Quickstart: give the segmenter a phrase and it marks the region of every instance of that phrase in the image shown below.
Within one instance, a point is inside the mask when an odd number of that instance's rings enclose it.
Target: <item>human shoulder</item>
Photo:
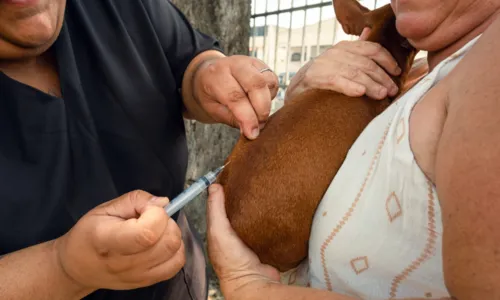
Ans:
[[[500,248],[500,232],[496,229],[500,228],[500,186],[498,182],[500,178],[500,135],[497,131],[500,127],[500,50],[500,39],[500,19],[497,19],[483,34],[467,54],[446,79],[447,89],[447,115],[439,145],[435,167],[436,173],[436,186],[443,214],[443,258],[446,283],[452,295],[460,299],[500,299],[500,262],[499,258]]]

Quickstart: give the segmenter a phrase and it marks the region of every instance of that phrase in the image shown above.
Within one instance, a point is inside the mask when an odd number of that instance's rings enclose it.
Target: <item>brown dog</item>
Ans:
[[[228,159],[229,164],[220,176],[219,181],[225,189],[227,214],[232,225],[240,237],[258,256],[263,263],[271,265],[283,272],[294,268],[307,257],[308,243],[312,221],[317,207],[324,194],[344,160],[349,149],[368,123],[390,105],[390,100],[377,101],[364,97],[353,98],[335,92],[323,90],[311,90],[298,96],[269,118],[268,122],[258,138],[254,142],[241,137]],[[373,28],[367,40],[379,43],[391,53],[402,70],[402,75],[394,80],[401,90],[417,51],[396,30],[394,13],[389,5],[370,11],[354,0],[335,0],[334,5],[337,17],[347,34],[360,35],[365,26]]]

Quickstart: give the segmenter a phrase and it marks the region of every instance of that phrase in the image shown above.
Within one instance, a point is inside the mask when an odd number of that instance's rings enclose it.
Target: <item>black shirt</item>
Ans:
[[[219,48],[217,41],[193,29],[181,13],[167,0],[68,0],[63,28],[52,49],[56,55],[63,97],[57,98],[18,82],[0,73],[0,255],[8,253],[59,237],[70,229],[81,216],[96,206],[134,189],[142,189],[156,195],[173,197],[182,191],[187,164],[187,147],[182,113],[183,107],[179,91],[184,73],[190,61],[202,51]],[[205,263],[199,240],[194,237],[184,215],[175,216],[183,232],[187,251],[186,267],[173,279],[149,288],[120,292],[99,290],[87,299],[206,299],[206,282]]]

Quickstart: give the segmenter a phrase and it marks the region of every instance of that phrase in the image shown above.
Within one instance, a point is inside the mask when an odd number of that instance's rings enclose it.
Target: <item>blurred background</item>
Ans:
[[[251,4],[251,12],[250,23],[251,29],[249,43],[249,54],[264,61],[273,68],[280,80],[280,90],[273,104],[273,111],[278,110],[283,104],[284,94],[291,79],[303,65],[326,50],[334,44],[342,40],[350,40],[358,38],[345,34],[335,17],[332,1],[312,0],[253,0]],[[391,0],[363,0],[361,4],[371,9],[389,4]]]
[[[254,56],[266,62],[279,77],[280,87],[278,95],[273,101],[272,114],[283,106],[285,92],[290,80],[303,65],[326,50],[334,44],[342,40],[352,40],[358,38],[345,34],[336,19],[332,1],[318,0],[171,0],[187,17],[195,28],[220,40],[227,55],[241,54]],[[185,120],[188,138],[189,164],[186,179],[186,186],[210,170],[222,166],[239,136],[239,130],[220,125],[207,125]],[[206,193],[186,208],[187,215],[204,240],[206,231],[205,215]],[[208,265],[210,280],[210,299],[223,299],[218,290],[218,284],[210,265]],[[370,9],[378,8],[391,2],[389,0],[360,0],[361,4]],[[426,54],[420,51],[419,57]]]

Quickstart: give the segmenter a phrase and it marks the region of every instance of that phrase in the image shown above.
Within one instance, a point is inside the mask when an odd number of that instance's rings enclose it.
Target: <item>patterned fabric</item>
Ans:
[[[382,114],[370,123],[351,148],[345,161],[320,203],[314,219],[309,247],[309,261],[304,263],[295,274],[290,275],[290,283],[303,282],[307,277],[309,286],[365,299],[393,299],[410,297],[437,298],[449,296],[443,279],[442,238],[442,223],[440,206],[435,187],[424,174],[415,161],[409,142],[409,118],[413,107],[430,89],[450,72],[479,38],[479,36],[440,64]],[[298,279],[297,274],[308,274]]]

